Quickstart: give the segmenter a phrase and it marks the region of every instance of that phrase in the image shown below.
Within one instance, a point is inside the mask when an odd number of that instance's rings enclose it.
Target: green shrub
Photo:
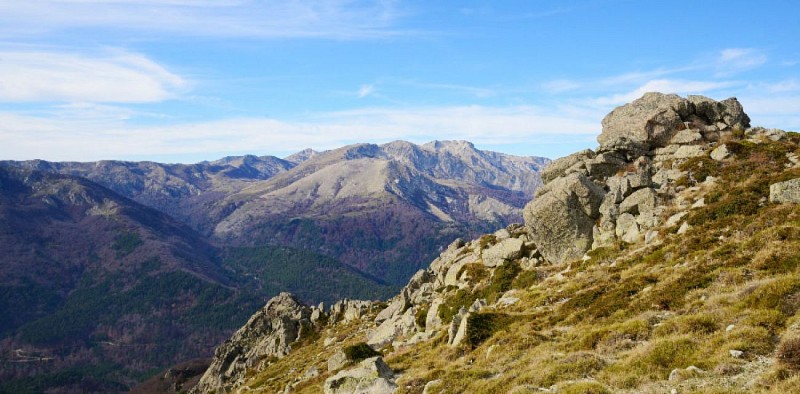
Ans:
[[[373,349],[365,343],[361,342],[354,345],[346,346],[343,351],[348,360],[355,362],[366,359],[372,357],[382,355]]]
[[[786,338],[779,344],[776,350],[776,357],[781,365],[785,366],[785,367],[794,371],[800,371],[800,337]]]
[[[496,332],[506,327],[517,319],[517,317],[501,313],[475,313],[470,315],[467,321],[467,343],[474,349],[486,340],[493,336]]]

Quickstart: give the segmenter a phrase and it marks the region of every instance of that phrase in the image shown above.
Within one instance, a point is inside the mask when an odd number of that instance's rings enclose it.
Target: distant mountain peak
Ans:
[[[319,154],[319,152],[314,150],[310,148],[305,148],[307,149],[302,150],[284,158],[284,160],[296,165],[301,163]]]

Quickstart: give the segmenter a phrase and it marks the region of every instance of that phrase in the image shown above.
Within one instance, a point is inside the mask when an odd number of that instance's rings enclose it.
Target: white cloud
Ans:
[[[368,85],[362,85],[359,89],[357,93],[357,97],[360,98],[364,98],[372,94],[375,90],[375,86],[371,84],[366,84]]]
[[[761,66],[767,62],[767,56],[760,50],[752,48],[731,48],[720,51],[716,62],[717,76],[723,76],[730,75],[755,68]]]
[[[0,2],[0,37],[45,34],[73,28],[105,28],[151,32],[165,32],[189,36],[281,38],[290,37],[357,38],[392,35],[402,33],[389,27],[399,15],[393,1],[309,0],[305,1],[263,0],[144,0],[27,0]]]
[[[385,142],[402,139],[420,143],[436,139],[463,139],[487,146],[510,144],[536,144],[537,140],[592,139],[599,130],[599,119],[582,119],[528,106],[501,108],[477,106],[398,109],[375,108],[322,114],[301,122],[262,118],[246,118],[164,126],[135,126],[121,119],[96,122],[85,117],[54,118],[27,116],[0,112],[0,140],[5,141],[0,147],[0,159],[94,160],[114,158],[141,158],[156,155],[179,157],[190,155],[212,159],[210,153],[240,154],[244,153],[277,154],[299,150],[303,148],[328,149],[358,142]]]
[[[44,51],[0,51],[0,101],[13,102],[99,102],[132,103],[155,102],[173,97],[175,93],[189,85],[183,78],[171,72],[143,55],[120,51],[111,51],[93,56],[75,53]]]

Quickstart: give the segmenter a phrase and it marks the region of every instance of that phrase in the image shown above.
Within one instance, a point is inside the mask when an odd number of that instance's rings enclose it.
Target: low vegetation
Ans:
[[[753,143],[745,141],[728,143],[736,159],[721,162],[702,157],[679,164],[692,175],[680,181],[694,200],[705,199],[684,218],[691,226],[684,234],[676,234],[677,227],[660,230],[660,242],[649,246],[621,244],[593,250],[585,261],[523,268],[515,261],[489,271],[480,266],[465,265],[471,287],[449,289],[438,316],[447,324],[461,307],[469,307],[476,299],[486,299],[491,307],[470,316],[468,338],[463,346],[447,346],[447,333],[413,346],[386,349],[384,356],[389,366],[403,375],[398,379],[399,393],[421,393],[427,382],[437,380],[428,393],[531,393],[546,390],[559,393],[660,393],[664,392],[729,393],[762,392],[783,393],[800,392],[800,205],[768,203],[769,184],[800,177],[800,169],[791,168],[785,153],[799,152],[800,135],[790,133],[789,141]],[[323,373],[297,392],[319,392],[319,384],[331,375]],[[494,303],[510,290],[520,301],[506,306]],[[348,335],[358,337],[371,325],[365,318],[361,334],[352,326]],[[485,236],[479,242],[488,246],[496,240]],[[279,363],[293,359],[294,353]],[[275,376],[269,368],[263,373]]]

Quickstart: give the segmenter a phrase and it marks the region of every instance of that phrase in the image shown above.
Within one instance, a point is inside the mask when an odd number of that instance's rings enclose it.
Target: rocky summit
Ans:
[[[715,393],[796,392],[800,384],[800,211],[797,195],[800,172],[800,134],[750,126],[750,120],[736,99],[717,101],[704,97],[651,93],[610,113],[604,120],[599,149],[582,151],[553,162],[542,174],[545,184],[525,209],[525,221],[469,241],[455,240],[425,269],[418,271],[396,296],[387,302],[345,300],[330,308],[294,306],[280,316],[286,327],[302,327],[303,336],[294,331],[259,331],[257,314],[243,330],[253,334],[238,334],[219,348],[196,393],[270,392],[297,393],[658,393],[711,392]],[[263,353],[262,342],[283,344],[278,352]],[[283,294],[268,303],[267,309],[292,298]]]

